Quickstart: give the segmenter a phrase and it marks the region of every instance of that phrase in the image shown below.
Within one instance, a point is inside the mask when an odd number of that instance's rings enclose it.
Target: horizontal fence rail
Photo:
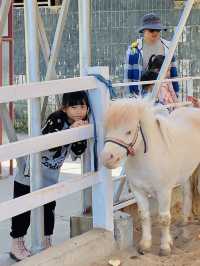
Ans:
[[[96,173],[91,173],[84,175],[76,175],[64,174],[68,181],[61,182],[55,185],[50,186],[30,193],[26,195],[0,203],[0,221],[2,221],[19,214],[43,205],[47,203],[52,201],[82,190],[86,188],[90,187],[99,183],[102,181],[100,176]]]
[[[41,206],[50,202],[64,197],[82,190],[93,186],[101,182],[102,182],[102,177],[98,173],[94,172],[88,173],[83,175],[75,174],[62,173],[62,177],[67,179],[67,180],[51,186],[35,191],[23,196],[0,203],[0,222],[9,218],[17,215],[24,212]],[[134,199],[129,199],[128,202],[122,202],[114,206],[113,210],[115,211],[123,207],[127,206],[136,202]],[[117,179],[120,177],[112,177],[113,183]]]
[[[195,76],[197,77],[184,77],[169,79],[160,80],[144,81],[127,82],[120,83],[116,83],[112,85],[114,88],[127,86],[136,85],[148,85],[152,84],[168,82],[168,81],[175,82],[185,81],[196,80],[200,80],[200,76]]]
[[[86,125],[76,128],[75,128],[63,130],[59,132],[42,135],[37,137],[33,137],[3,145],[0,146],[0,161],[4,161],[9,160],[15,158],[21,157],[25,155],[35,153],[55,147],[69,144],[74,142],[92,138],[93,136],[93,125]]]
[[[98,84],[98,82],[94,77],[90,76],[82,77],[56,80],[50,81],[46,81],[40,82],[21,85],[17,85],[7,86],[1,87],[0,94],[0,103],[14,102],[20,100],[30,99],[34,98],[54,95],[59,94],[67,93],[77,91],[89,90],[97,88]]]
[[[82,77],[66,79],[57,80],[34,83],[23,85],[17,85],[7,86],[1,87],[0,94],[0,103],[15,101],[28,99],[46,96],[49,96],[57,94],[62,94],[66,92],[80,91],[85,90],[90,90],[98,87],[98,81],[93,77],[90,76],[86,77]],[[115,83],[112,85],[114,88],[127,86],[134,85],[144,85],[157,83],[161,83],[169,81],[174,82],[194,80],[200,80],[199,76],[194,77],[185,77],[169,79],[165,79],[161,81],[159,80],[145,81],[133,82]]]
[[[94,77],[88,76],[90,77],[85,77],[65,79],[49,81],[34,83],[23,85],[17,85],[7,86],[1,87],[0,94],[0,103],[14,101],[29,99],[38,97],[49,96],[57,94],[61,94],[67,92],[79,91],[86,90],[90,90],[98,87],[98,81]],[[144,85],[157,83],[161,83],[169,81],[174,82],[194,80],[200,80],[199,76],[194,77],[185,77],[169,79],[161,80],[163,81],[157,80],[148,81],[130,82],[118,83],[112,84],[114,88],[133,85]]]

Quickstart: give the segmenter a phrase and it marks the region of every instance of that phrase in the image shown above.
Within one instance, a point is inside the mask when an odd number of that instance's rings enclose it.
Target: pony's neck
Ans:
[[[151,140],[157,137],[158,133],[156,120],[154,111],[153,106],[149,104],[144,102],[141,107],[140,118],[141,127],[148,146],[151,144]]]

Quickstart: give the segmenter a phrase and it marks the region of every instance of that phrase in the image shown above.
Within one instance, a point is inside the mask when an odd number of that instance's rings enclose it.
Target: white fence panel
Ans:
[[[15,158],[21,157],[25,155],[34,153],[49,149],[58,146],[66,145],[74,142],[83,140],[88,139],[93,137],[93,125],[87,125],[77,128],[63,130],[59,132],[43,135],[36,137],[31,137],[26,139],[11,143],[2,145],[0,147],[0,160],[3,161],[9,160]]]
[[[7,201],[0,204],[0,221],[4,220],[40,206],[57,199],[92,186],[93,188],[93,214],[94,226],[104,228],[113,231],[113,211],[112,188],[112,179],[110,171],[101,166],[101,163],[99,159],[99,171],[96,173],[90,173],[85,175],[68,178],[67,182],[62,182],[52,186],[38,190],[18,198]],[[85,90],[90,90],[90,102],[94,112],[97,129],[98,147],[98,155],[99,157],[104,144],[103,122],[105,113],[109,103],[109,94],[105,86],[94,78],[95,77],[88,77],[78,78],[63,80],[49,81],[24,85],[2,87],[0,91],[0,103],[41,97],[69,92]],[[0,160],[2,161],[23,156],[29,154],[35,153],[58,146],[69,144],[81,140],[93,138],[93,125],[89,124],[78,128],[69,129],[58,132],[40,136],[6,144],[0,146]],[[95,68],[95,72],[104,74],[108,72],[108,68]]]
[[[50,186],[33,192],[25,195],[18,198],[7,201],[0,203],[0,221],[2,221],[19,214],[43,205],[54,200],[58,199],[76,192],[81,191],[81,190],[94,185],[102,181],[96,172],[81,176],[79,175],[71,175],[71,179],[66,173],[67,181],[61,182],[55,185]]]
[[[0,103],[6,102],[10,102],[14,101],[34,98],[53,95],[57,94],[61,94],[69,92],[86,90],[90,90],[96,88],[97,88],[97,82],[95,78],[90,76],[91,77],[83,77],[64,79],[49,81],[39,82],[23,85],[17,85],[7,86],[1,87],[0,94]]]

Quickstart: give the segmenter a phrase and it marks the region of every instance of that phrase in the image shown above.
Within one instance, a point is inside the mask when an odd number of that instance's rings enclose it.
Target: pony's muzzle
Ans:
[[[108,151],[103,151],[102,154],[102,162],[104,166],[110,169],[113,169],[117,167],[119,162],[120,162],[120,158],[119,156],[115,156],[112,152]]]

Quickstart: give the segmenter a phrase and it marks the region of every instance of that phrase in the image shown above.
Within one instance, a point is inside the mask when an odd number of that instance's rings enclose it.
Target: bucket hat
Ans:
[[[160,20],[160,17],[158,16],[154,13],[150,13],[145,15],[144,16],[142,19],[142,26],[138,29],[139,33],[141,33],[146,29],[161,30],[165,30],[166,32],[167,28],[163,26]]]

